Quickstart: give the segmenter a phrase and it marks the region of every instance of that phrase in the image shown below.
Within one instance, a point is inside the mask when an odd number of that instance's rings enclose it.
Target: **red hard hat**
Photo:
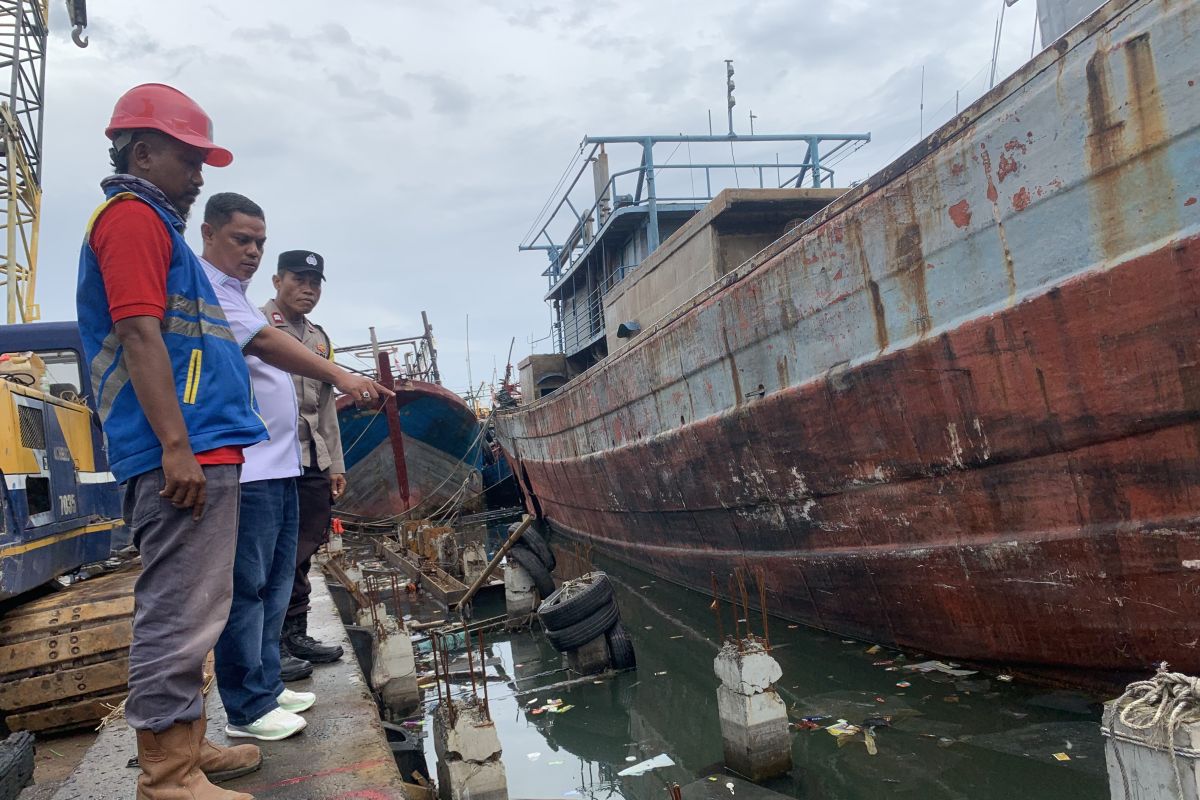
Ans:
[[[150,129],[159,131],[187,144],[206,150],[205,163],[215,167],[229,166],[233,159],[231,152],[216,145],[212,140],[212,121],[196,102],[175,88],[163,84],[151,83],[135,86],[118,99],[105,135],[113,140],[120,131],[138,129]]]

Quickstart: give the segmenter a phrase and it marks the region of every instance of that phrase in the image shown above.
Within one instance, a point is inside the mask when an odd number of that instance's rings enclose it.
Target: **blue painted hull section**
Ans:
[[[477,497],[482,487],[481,471],[483,458],[479,423],[461,399],[436,385],[407,382],[399,385],[396,402],[403,438],[411,506],[421,505],[420,510],[428,514],[449,499],[466,483],[469,497]],[[385,415],[372,411],[362,411],[352,406],[338,410],[348,486],[346,495],[339,501],[338,508],[350,514],[368,517],[392,515],[405,511]]]

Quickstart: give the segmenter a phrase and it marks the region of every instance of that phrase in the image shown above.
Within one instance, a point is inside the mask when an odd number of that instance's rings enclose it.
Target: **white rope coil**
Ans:
[[[1146,745],[1160,749],[1169,752],[1179,798],[1184,798],[1183,781],[1177,761],[1175,735],[1181,725],[1200,721],[1200,678],[1169,671],[1167,663],[1162,662],[1153,678],[1131,683],[1114,705],[1121,723],[1129,729],[1139,731],[1155,731],[1155,735],[1146,737]]]

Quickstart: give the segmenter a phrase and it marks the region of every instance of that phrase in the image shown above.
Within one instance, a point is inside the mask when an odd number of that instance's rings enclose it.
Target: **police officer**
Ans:
[[[340,434],[332,385],[294,374],[299,411],[298,431],[303,472],[298,481],[299,509],[299,540],[291,599],[284,624],[281,643],[293,659],[319,664],[335,661],[343,655],[341,646],[324,644],[307,635],[310,588],[308,573],[312,556],[326,539],[331,519],[332,503],[344,493],[346,485]],[[280,253],[276,274],[272,277],[277,296],[261,307],[270,325],[291,335],[319,356],[333,360],[331,340],[322,328],[306,318],[320,300],[324,275],[324,258],[319,254],[305,249]],[[293,660],[287,664],[293,674],[308,673]]]

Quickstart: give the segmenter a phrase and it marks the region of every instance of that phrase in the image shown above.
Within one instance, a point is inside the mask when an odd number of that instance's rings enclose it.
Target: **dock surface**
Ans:
[[[370,693],[322,576],[315,569],[310,577],[313,585],[309,629],[313,636],[325,642],[341,644],[346,654],[339,662],[315,668],[312,678],[289,684],[290,689],[316,692],[317,704],[304,714],[309,724],[303,733],[281,742],[259,742],[265,758],[260,771],[220,785],[252,794],[259,800],[352,800],[401,800],[408,796],[380,724],[376,704]],[[53,800],[128,800],[134,796],[138,770],[125,765],[136,752],[134,732],[122,720],[106,726],[72,775],[52,795]],[[223,731],[226,720],[220,697],[214,686],[208,696],[208,738],[220,744],[230,743]]]

